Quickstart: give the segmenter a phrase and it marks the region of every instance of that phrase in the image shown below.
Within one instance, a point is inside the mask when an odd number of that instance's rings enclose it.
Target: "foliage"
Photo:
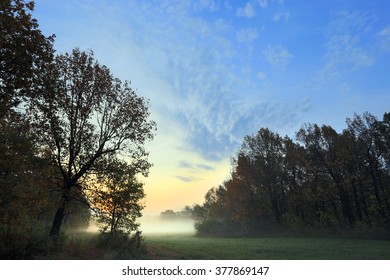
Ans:
[[[390,214],[389,201],[390,197],[389,132],[389,113],[385,114],[382,121],[377,120],[372,114],[366,113],[361,116],[355,115],[353,119],[347,119],[347,128],[341,133],[336,132],[332,127],[324,125],[306,124],[296,134],[296,142],[287,137],[282,137],[266,128],[261,128],[257,134],[245,137],[242,146],[233,161],[232,177],[217,188],[212,188],[205,196],[205,204],[194,207],[196,226],[199,234],[232,235],[248,235],[279,231],[310,231],[314,229],[325,229],[331,231],[342,231],[367,229],[390,230]]]
[[[164,220],[171,220],[182,219],[186,219],[190,220],[193,219],[193,208],[190,206],[186,206],[181,210],[176,212],[170,209],[168,209],[160,213],[160,218]]]
[[[160,218],[163,219],[168,220],[172,220],[177,219],[178,216],[176,212],[170,209],[168,209],[160,213]]]
[[[59,177],[46,155],[39,155],[35,137],[31,132],[29,124],[20,114],[13,113],[7,118],[3,118],[0,122],[0,190],[1,194],[0,201],[0,258],[28,258],[47,249],[47,230],[55,210],[55,202],[59,197],[54,187]],[[77,203],[71,203],[69,212],[76,211],[67,217],[66,226],[73,226],[84,227],[89,217],[89,211],[82,211],[82,206]]]
[[[136,222],[137,218],[141,217],[141,211],[143,208],[139,201],[145,197],[143,189],[143,184],[137,181],[135,177],[134,171],[130,165],[123,161],[116,160],[103,174],[97,175],[97,182],[94,184],[95,188],[91,190],[92,203],[96,212],[98,217],[98,221],[101,226],[103,233],[108,233],[112,235],[123,233],[131,234],[130,233],[137,230],[139,226]]]
[[[0,119],[0,190],[1,194],[0,201],[0,256],[7,258],[13,258],[17,256],[28,256],[32,248],[30,248],[32,244],[37,242],[38,234],[43,231],[45,225],[43,221],[39,219],[41,214],[48,210],[50,206],[48,193],[45,190],[45,186],[50,180],[50,168],[45,160],[36,156],[36,146],[30,132],[28,123],[18,114],[13,113],[7,118]]]
[[[34,10],[34,5],[33,1],[14,0],[4,0],[0,2],[0,119],[11,109],[16,107],[25,97],[34,97],[43,82],[44,76],[44,70],[46,66],[51,60],[54,53],[52,43],[55,36],[46,37],[39,31],[37,20],[33,18],[30,12]]]
[[[103,249],[107,252],[111,251],[112,253],[111,258],[116,259],[132,259],[141,258],[146,252],[146,250],[141,232],[137,231],[131,236],[122,232],[109,233],[104,233],[100,235],[97,239],[97,248]]]

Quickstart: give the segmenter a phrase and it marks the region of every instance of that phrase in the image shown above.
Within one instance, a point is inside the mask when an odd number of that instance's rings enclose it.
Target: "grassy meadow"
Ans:
[[[84,259],[107,260],[143,259],[172,260],[257,260],[263,259],[268,260],[390,260],[390,240],[326,237],[267,237],[245,238],[201,237],[186,233],[174,234],[165,234],[159,233],[145,234],[142,248],[133,251],[131,243],[127,240],[104,240],[96,233],[85,233],[66,236],[55,248],[48,247],[39,254],[32,257],[34,259],[63,259],[80,260]]]
[[[375,260],[383,259],[390,260],[390,240],[355,239],[335,238],[322,238],[318,237],[314,238],[280,237],[241,238],[197,237],[193,235],[184,234],[178,235],[165,235],[153,234],[145,236],[145,241],[147,249],[147,258],[152,259],[220,259],[243,260],[256,259],[279,260]]]

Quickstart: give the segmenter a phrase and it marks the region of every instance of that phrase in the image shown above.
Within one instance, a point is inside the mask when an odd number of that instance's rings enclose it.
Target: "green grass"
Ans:
[[[155,259],[230,259],[235,260],[256,259],[279,260],[357,260],[361,259],[370,260],[377,260],[381,259],[390,260],[390,240],[353,239],[331,238],[308,238],[286,237],[248,238],[229,238],[197,237],[189,235],[147,235],[145,239],[148,250],[148,258]]]
[[[258,260],[262,259],[271,260],[349,260],[381,260],[379,259],[390,260],[390,240],[348,238],[300,237],[275,237],[241,238],[199,237],[188,234],[165,234],[145,235],[144,238],[147,251],[141,249],[137,251],[128,250],[131,246],[130,241],[116,239],[110,242],[99,237],[97,233],[79,233],[67,235],[57,244],[49,244],[36,255],[31,256],[32,259],[174,259],[205,260],[213,259],[222,260]]]

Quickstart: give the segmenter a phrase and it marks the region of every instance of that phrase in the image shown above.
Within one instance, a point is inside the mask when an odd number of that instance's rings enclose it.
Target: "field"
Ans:
[[[366,260],[377,260],[381,259],[390,260],[390,240],[353,239],[333,238],[307,238],[285,237],[249,238],[227,238],[197,237],[187,234],[174,235],[150,234],[145,237],[146,244],[148,251],[147,258],[152,259],[222,259],[241,260],[256,259],[279,260],[357,260],[363,259]]]

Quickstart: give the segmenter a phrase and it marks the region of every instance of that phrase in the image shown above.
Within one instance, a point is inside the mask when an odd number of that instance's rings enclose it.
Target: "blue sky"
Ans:
[[[282,135],[293,136],[303,123],[330,124],[338,130],[345,128],[345,118],[368,111],[381,118],[384,112],[390,111],[390,1],[330,0],[326,1],[280,0],[229,1],[197,0],[114,1],[68,0],[37,0],[35,15],[44,34],[56,34],[55,48],[60,52],[70,51],[75,47],[93,50],[97,59],[108,66],[117,77],[129,80],[140,95],[150,99],[152,118],[158,125],[156,139],[147,146],[151,153],[150,158],[154,166],[145,182],[147,211],[156,212],[169,208],[178,209],[187,204],[199,203],[208,189],[220,183],[229,176],[230,159],[236,152],[244,136],[256,132],[262,127],[268,127]]]

